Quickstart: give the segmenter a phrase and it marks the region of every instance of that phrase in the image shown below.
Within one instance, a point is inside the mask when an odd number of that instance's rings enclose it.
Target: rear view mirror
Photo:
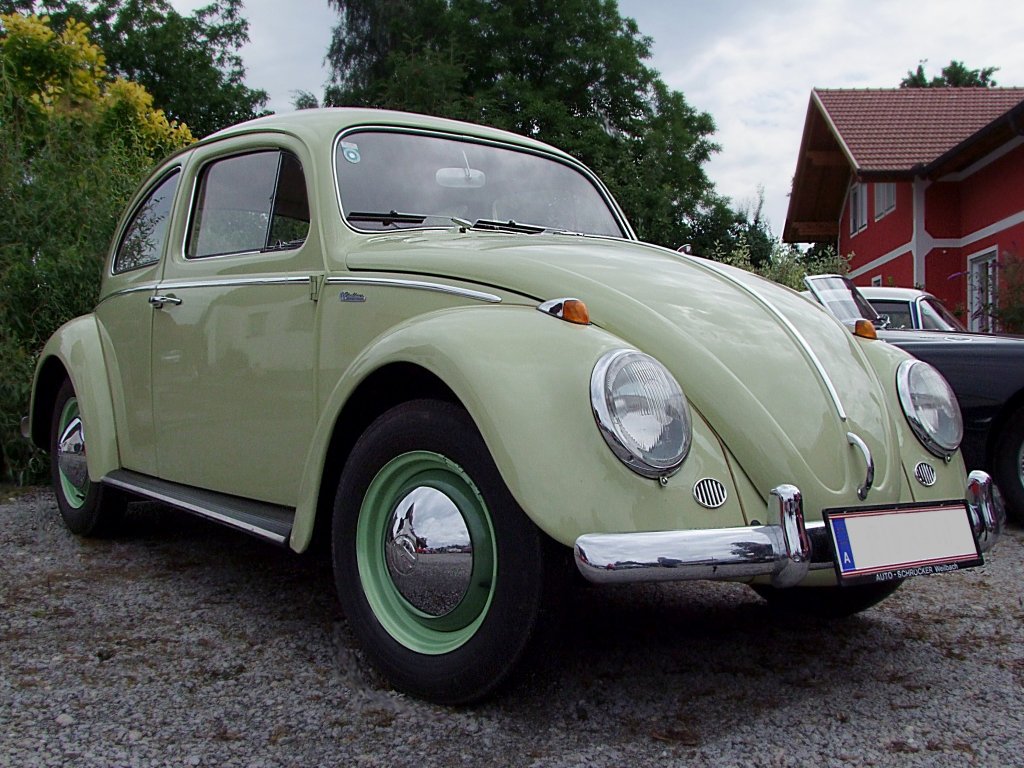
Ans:
[[[445,188],[462,189],[481,188],[486,184],[485,172],[467,167],[447,167],[438,169],[435,175],[435,180],[438,185]]]

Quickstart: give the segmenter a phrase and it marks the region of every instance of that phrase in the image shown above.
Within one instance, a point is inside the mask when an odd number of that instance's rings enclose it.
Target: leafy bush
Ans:
[[[123,205],[157,157],[192,141],[187,128],[167,121],[144,90],[130,82],[106,78],[101,51],[88,41],[87,28],[70,21],[60,34],[51,29],[46,17],[16,15],[0,16],[0,252],[0,481],[11,480],[20,484],[41,479],[45,465],[20,436],[20,417],[28,412],[30,388],[36,357],[48,337],[65,321],[91,311],[96,300],[103,261]]]

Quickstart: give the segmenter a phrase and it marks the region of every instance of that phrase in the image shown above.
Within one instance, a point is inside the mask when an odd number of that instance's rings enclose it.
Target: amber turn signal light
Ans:
[[[854,335],[862,338],[874,340],[877,339],[877,333],[873,323],[865,319],[856,319],[854,326]]]
[[[573,298],[563,298],[544,302],[538,306],[538,310],[550,315],[574,324],[586,325],[590,324],[589,310],[583,301]]]

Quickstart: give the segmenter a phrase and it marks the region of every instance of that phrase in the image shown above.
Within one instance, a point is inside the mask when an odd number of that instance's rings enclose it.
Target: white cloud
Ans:
[[[999,66],[995,79],[1002,85],[1024,86],[1024,60],[1017,53],[1024,24],[1024,6],[997,0],[931,0],[928,4],[877,0],[821,0],[817,2],[734,0],[694,0],[672,3],[661,0],[619,0],[620,13],[637,19],[641,32],[654,38],[652,64],[670,87],[683,92],[691,105],[714,116],[718,129],[714,138],[723,148],[706,169],[720,192],[739,204],[753,202],[759,185],[765,187],[767,219],[777,234],[782,231],[810,90],[815,87],[839,88],[892,87],[923,58],[930,75],[955,58],[973,67]],[[243,49],[250,87],[267,89],[273,111],[289,111],[295,91],[306,90],[319,95],[328,74],[322,63],[338,14],[324,1],[301,0],[285,4],[274,0],[247,0],[243,13],[250,22],[251,43]],[[207,0],[172,0],[172,5],[186,13]]]

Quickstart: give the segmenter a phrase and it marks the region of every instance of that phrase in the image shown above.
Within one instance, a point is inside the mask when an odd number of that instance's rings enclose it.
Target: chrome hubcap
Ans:
[[[385,557],[389,576],[402,597],[418,610],[430,616],[442,616],[452,611],[460,602],[469,588],[473,566],[473,545],[467,525],[455,502],[446,494],[432,487],[420,486],[405,495],[390,514],[385,543]]]
[[[58,460],[58,466],[62,475],[68,483],[80,492],[84,492],[87,488],[89,482],[86,455],[86,447],[82,423],[80,417],[74,417],[67,425],[61,434],[57,444]]]
[[[1022,485],[1024,485],[1024,444],[1023,442],[1018,450],[1017,462],[1018,474],[1018,478]]]

